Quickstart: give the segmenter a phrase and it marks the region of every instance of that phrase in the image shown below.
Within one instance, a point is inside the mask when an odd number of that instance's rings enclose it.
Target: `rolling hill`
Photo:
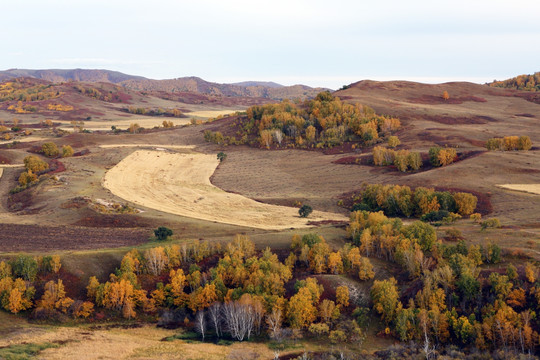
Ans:
[[[185,77],[173,79],[155,80],[108,70],[78,69],[50,69],[44,70],[11,69],[0,72],[0,81],[21,77],[27,77],[45,80],[56,83],[73,81],[92,82],[109,82],[132,90],[148,92],[191,92],[209,95],[232,97],[256,97],[277,100],[298,98],[303,99],[313,97],[318,93],[327,89],[319,88],[313,88],[303,85],[285,86],[271,82],[262,82],[252,81],[230,84],[222,84],[206,81],[197,77]]]

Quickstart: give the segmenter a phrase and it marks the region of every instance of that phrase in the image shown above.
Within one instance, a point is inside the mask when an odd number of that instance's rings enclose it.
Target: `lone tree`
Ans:
[[[154,230],[154,233],[157,240],[162,241],[167,239],[168,237],[173,235],[173,231],[170,229],[166,227],[161,226]]]
[[[313,210],[311,206],[307,205],[301,205],[303,206],[299,209],[299,213],[300,217],[305,218],[309,216],[312,212]]]
[[[442,95],[443,100],[447,101],[447,99],[448,101],[450,97],[448,92],[445,90]]]
[[[227,156],[228,155],[223,152],[219,152],[217,155],[217,159],[221,162],[223,162],[226,158]]]

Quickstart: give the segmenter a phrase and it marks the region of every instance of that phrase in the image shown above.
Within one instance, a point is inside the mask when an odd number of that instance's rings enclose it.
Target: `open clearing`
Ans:
[[[204,111],[204,110],[185,113],[186,116],[198,118],[211,118],[223,115],[233,114],[236,112],[240,112],[246,110],[238,109],[227,109],[223,110],[210,110]]]
[[[101,145],[98,147],[103,148],[118,148],[123,147],[121,148],[128,147],[144,147],[146,148],[150,147],[160,149],[158,148],[175,149],[191,149],[195,147],[191,145],[174,145],[152,144],[110,144],[108,145]]]
[[[518,191],[535,194],[540,195],[540,184],[505,184],[501,185],[497,185],[500,187],[506,189]]]
[[[168,118],[157,117],[155,118],[135,118],[127,120],[91,121],[85,122],[83,128],[92,131],[111,131],[111,126],[115,126],[118,130],[125,130],[129,128],[131,124],[138,124],[140,127],[145,128],[161,127],[164,120],[172,122],[174,126],[178,126],[185,125],[190,123],[190,119],[182,118],[174,118],[166,117]],[[62,125],[60,129],[71,132],[74,131],[74,127],[70,121],[59,121]]]
[[[308,227],[308,221],[319,221],[326,220],[347,221],[346,217],[337,214],[314,211],[308,219],[299,218],[297,208],[264,204],[237,194],[228,193],[210,184],[210,178],[219,164],[216,155],[168,153],[155,151],[139,150],[128,156],[106,173],[101,184],[117,196],[137,204],[168,213],[210,221],[270,230],[304,227]]]

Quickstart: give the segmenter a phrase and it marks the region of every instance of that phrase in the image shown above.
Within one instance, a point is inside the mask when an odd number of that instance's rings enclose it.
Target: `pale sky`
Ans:
[[[107,69],[157,79],[197,76],[213,82],[232,82],[252,80],[273,81],[286,85],[301,84],[334,88],[364,79],[383,80],[401,79],[426,82],[439,82],[461,80],[481,83],[540,71],[540,0],[457,0],[447,1],[425,0],[378,0],[364,1],[274,0],[270,1],[244,0],[144,0],[0,0],[2,19],[0,69],[19,68],[41,69],[54,68],[78,68]]]

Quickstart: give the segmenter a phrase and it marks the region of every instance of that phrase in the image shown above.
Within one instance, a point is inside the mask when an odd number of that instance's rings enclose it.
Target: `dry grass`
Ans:
[[[150,144],[109,144],[107,145],[101,145],[98,147],[103,148],[120,148],[135,147],[154,148],[155,150],[168,149],[191,149],[195,147],[191,145],[166,145],[160,144],[162,145]]]
[[[185,118],[168,118],[157,117],[155,118],[132,118],[128,120],[110,120],[102,121],[98,120],[86,121],[83,126],[84,129],[94,131],[107,130],[111,130],[111,126],[115,126],[118,130],[125,130],[129,128],[131,124],[136,123],[141,127],[146,128],[162,127],[163,120],[171,121],[176,126],[185,125],[190,123],[190,120]],[[61,123],[60,129],[71,132],[75,130],[69,121],[56,121]]]
[[[518,191],[523,192],[540,195],[540,184],[504,184],[500,185],[497,185],[498,187],[506,189]]]
[[[308,221],[332,220],[346,220],[345,216],[329,213],[315,212],[307,219],[299,218],[297,208],[282,206],[263,204],[240,195],[226,192],[212,185],[209,180],[219,163],[215,155],[198,154],[185,154],[140,150],[131,154],[106,173],[102,185],[117,196],[137,204],[168,213],[210,221],[262,229],[275,230],[291,228],[307,227]]]
[[[202,118],[208,119],[209,118],[213,118],[221,115],[225,115],[232,114],[239,111],[245,111],[241,109],[227,109],[223,110],[205,110],[195,111],[189,112],[184,114],[189,117]]]

